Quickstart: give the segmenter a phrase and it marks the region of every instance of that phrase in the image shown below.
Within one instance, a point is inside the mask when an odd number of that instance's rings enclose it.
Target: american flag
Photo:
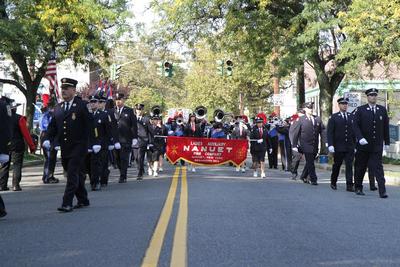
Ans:
[[[49,80],[50,85],[49,89],[51,97],[54,93],[58,101],[60,98],[58,83],[57,78],[57,69],[55,56],[52,56],[48,62],[47,69],[45,74],[45,78]]]

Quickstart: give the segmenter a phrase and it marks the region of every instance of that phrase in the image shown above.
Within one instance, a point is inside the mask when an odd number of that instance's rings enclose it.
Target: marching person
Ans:
[[[357,151],[355,157],[355,191],[357,195],[364,195],[363,190],[363,180],[367,166],[371,169],[378,183],[379,195],[382,198],[388,198],[386,191],[384,173],[382,162],[382,154],[384,150],[387,151],[390,145],[389,130],[389,120],[386,108],[377,104],[377,99],[378,89],[372,88],[365,91],[368,103],[362,106],[358,107],[355,113],[354,124],[354,131],[357,141]]]
[[[155,114],[152,118],[152,131],[154,135],[154,139],[153,146],[149,148],[149,150],[147,154],[149,164],[149,168],[151,168],[154,177],[158,177],[159,163],[165,148],[166,142],[165,136],[168,134],[166,129],[162,124],[162,120],[160,116]]]
[[[266,126],[268,131],[269,143],[271,148],[271,152],[268,151],[268,156],[269,168],[272,169],[272,168],[277,169],[278,163],[278,148],[279,144],[278,133],[276,126],[279,120],[275,113],[272,113],[269,118],[269,122]]]
[[[118,127],[118,137],[121,149],[115,150],[116,160],[120,173],[119,183],[127,183],[127,171],[129,163],[129,159],[132,147],[137,146],[138,142],[138,129],[137,127],[138,123],[136,115],[134,113],[133,109],[125,106],[125,95],[122,93],[116,93],[116,100],[115,117],[117,121]]]
[[[20,115],[16,113],[17,108],[20,104],[15,103],[12,99],[11,105],[11,109],[12,115],[11,119],[12,135],[10,144],[9,148],[10,156],[10,160],[1,167],[0,172],[0,187],[3,190],[9,190],[7,185],[9,176],[9,170],[12,161],[13,167],[13,174],[12,187],[13,191],[21,191],[20,181],[21,183],[23,162],[26,145],[27,144],[31,153],[34,154],[36,150],[36,146],[33,141],[27,127],[27,122],[25,117]]]
[[[5,164],[9,162],[9,151],[8,146],[11,139],[12,133],[12,129],[11,125],[12,117],[11,107],[9,105],[10,99],[3,97],[0,100],[0,120],[2,124],[2,127],[0,127],[0,169]],[[7,214],[6,210],[5,205],[0,194],[0,218],[6,216]]]
[[[317,178],[314,161],[318,152],[319,140],[320,135],[323,141],[325,138],[325,128],[320,118],[320,117],[312,115],[314,102],[308,102],[304,104],[303,108],[305,112],[305,116],[300,117],[298,124],[293,134],[293,138],[292,149],[296,152],[300,151],[304,154],[306,161],[303,171],[300,178],[305,183],[311,183],[311,185],[318,185]],[[308,181],[308,175],[311,178]]]
[[[185,129],[184,120],[182,116],[183,115],[178,115],[178,116],[171,119],[171,125],[169,130],[168,133],[169,136],[183,137],[184,135]],[[181,159],[180,162],[181,166],[184,166],[185,164],[185,160]],[[177,163],[174,164],[177,165]]]
[[[135,147],[136,153],[136,159],[138,166],[138,173],[137,180],[143,180],[145,160],[146,151],[153,147],[153,141],[154,135],[152,129],[151,123],[150,122],[150,118],[144,114],[144,104],[137,104],[135,107],[136,111],[137,123],[137,136],[138,140],[137,147]],[[148,175],[153,175],[153,171],[149,165]]]
[[[42,118],[40,122],[41,133],[40,140],[43,153],[45,161],[44,162],[44,168],[43,173],[42,180],[44,184],[49,184],[58,183],[60,180],[54,177],[54,173],[57,160],[57,156],[58,150],[55,148],[59,146],[56,144],[50,147],[50,149],[45,149],[43,146],[43,142],[45,137],[47,133],[48,127],[53,116],[54,107],[55,103],[55,99],[53,98],[54,101],[50,101],[47,107],[42,109],[43,114]]]
[[[299,109],[297,113],[292,116],[291,123],[289,130],[289,137],[291,145],[293,146],[293,142],[294,133],[298,130],[296,128],[300,126],[299,121],[300,117],[304,116],[305,114],[304,110],[303,109]],[[290,172],[291,170],[292,175],[291,179],[296,181],[298,173],[298,168],[303,155],[300,150],[293,150],[292,146],[292,164]]]
[[[261,171],[261,178],[266,178],[265,171],[265,153],[271,149],[268,140],[268,133],[264,126],[264,120],[258,116],[254,120],[255,124],[250,134],[250,139],[255,140],[251,142],[251,149],[253,161],[254,171],[253,177],[258,177],[258,167]]]
[[[235,117],[236,121],[232,130],[231,138],[233,139],[240,140],[247,140],[247,139],[249,135],[249,129],[245,123],[243,117],[241,116],[237,116]],[[239,172],[240,170],[243,174],[246,171],[245,166],[246,163],[244,162],[243,161],[242,165],[236,167],[236,171]]]
[[[214,122],[213,129],[211,131],[211,138],[222,139],[226,139],[226,133],[225,133],[223,124],[220,122],[216,122],[215,124]]]
[[[184,127],[184,136],[187,137],[193,137],[198,138],[202,137],[202,133],[201,126],[199,123],[196,123],[196,115],[192,113],[192,114],[189,115],[189,119],[188,122]],[[195,166],[192,164],[190,164],[192,172],[196,172]]]
[[[355,138],[353,130],[353,123],[354,119],[353,114],[347,112],[348,102],[348,98],[341,97],[337,100],[339,107],[339,112],[335,113],[329,118],[327,130],[327,134],[328,148],[330,153],[333,153],[334,157],[334,162],[331,175],[331,187],[333,190],[337,190],[337,180],[343,160],[345,161],[346,171],[346,190],[350,192],[354,192],[353,183],[353,166],[355,143]]]
[[[289,127],[290,129],[289,119],[285,119],[287,120],[283,120],[280,124],[276,125],[276,128],[278,132],[279,140],[279,147],[281,158],[282,170],[286,171],[290,171],[291,170],[292,158],[292,149],[290,140],[289,135]]]
[[[67,181],[62,203],[61,207],[57,209],[61,212],[70,212],[76,209],[89,206],[89,201],[85,187],[84,158],[87,153],[88,143],[93,142],[94,134],[91,130],[91,123],[88,110],[87,105],[82,99],[76,96],[76,89],[77,81],[69,78],[63,78],[61,81],[62,96],[64,101],[56,106],[53,118],[50,123],[43,144],[45,148],[49,149],[52,143],[57,142],[61,148],[62,165],[67,175]],[[73,200],[75,194],[78,203],[73,207]],[[93,151],[95,149],[93,144]]]

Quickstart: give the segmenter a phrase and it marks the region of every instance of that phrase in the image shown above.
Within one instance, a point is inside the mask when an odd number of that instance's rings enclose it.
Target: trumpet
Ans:
[[[183,117],[179,117],[176,119],[176,123],[179,125],[183,125],[184,124]]]
[[[197,108],[196,106],[194,113],[197,119],[201,120],[205,118],[207,114],[207,108],[206,108],[203,106],[198,106]]]
[[[156,105],[157,106],[153,106],[151,109],[151,113],[150,111],[151,116],[159,116],[162,112],[162,110],[160,106]]]
[[[223,111],[220,109],[216,109],[214,112],[214,118],[216,122],[220,122],[224,119],[225,115],[224,111]]]

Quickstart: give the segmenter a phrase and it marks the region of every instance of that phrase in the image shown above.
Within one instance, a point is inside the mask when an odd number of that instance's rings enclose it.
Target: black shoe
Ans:
[[[296,180],[298,174],[296,173],[292,173],[292,177],[291,178],[292,180]]]
[[[306,183],[306,184],[311,182],[306,178],[299,178],[304,182],[302,183]]]
[[[73,210],[74,209],[70,206],[62,206],[57,209],[57,210],[61,212],[72,212]]]
[[[13,187],[13,191],[22,191],[21,187],[18,185]]]
[[[6,216],[7,214],[7,213],[4,209],[0,209],[0,218]]]
[[[310,183],[312,184],[311,185],[317,186],[319,184],[315,181]]]
[[[78,203],[72,208],[74,209],[78,209],[90,206],[90,204],[88,203]]]
[[[388,198],[388,195],[385,193],[387,192],[383,193],[380,194],[380,198]]]
[[[138,176],[137,179],[138,180],[143,180],[143,177],[142,176]]]
[[[330,185],[330,186],[333,190],[337,190],[337,185],[333,184]]]
[[[0,188],[0,191],[9,191],[9,187],[2,187],[4,188]]]
[[[375,186],[370,186],[370,191],[375,191],[379,189]]]
[[[126,179],[119,179],[118,183],[126,183]]]
[[[47,182],[50,184],[54,184],[59,183],[59,179],[52,177],[50,178],[49,178]]]
[[[355,192],[356,195],[365,195],[365,193],[363,193],[363,191],[359,189],[356,189]]]
[[[352,186],[347,186],[346,189],[346,191],[350,192],[354,192],[354,187]]]

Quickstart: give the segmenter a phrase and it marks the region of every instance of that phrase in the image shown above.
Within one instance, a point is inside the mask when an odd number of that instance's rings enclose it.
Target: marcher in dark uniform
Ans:
[[[0,169],[4,163],[9,162],[9,152],[8,148],[10,140],[12,135],[11,124],[11,120],[12,114],[10,105],[10,99],[3,97],[0,100],[0,120],[2,124],[2,127],[0,127]],[[7,215],[6,209],[1,195],[0,196],[0,218]]]
[[[84,161],[83,159],[87,153],[88,143],[92,143],[94,139],[94,134],[91,130],[91,123],[87,103],[80,98],[76,96],[76,89],[77,81],[69,78],[63,78],[61,81],[62,96],[65,101],[57,105],[54,112],[54,116],[50,123],[43,145],[46,149],[50,148],[51,143],[56,142],[60,144],[61,150],[62,165],[67,174],[67,182],[62,204],[58,209],[60,212],[69,212],[73,210],[72,206],[74,195],[77,197],[77,203],[73,208],[81,208],[89,205],[89,201],[85,187]],[[92,150],[98,150],[93,143]]]
[[[269,144],[268,133],[264,125],[264,120],[259,117],[254,118],[255,125],[251,131],[250,135],[250,139],[258,141],[251,141],[251,150],[253,162],[254,170],[253,178],[258,176],[257,169],[260,168],[261,172],[261,178],[266,178],[265,171],[265,153],[272,149]]]
[[[310,183],[313,185],[318,185],[317,180],[317,176],[315,170],[315,166],[314,162],[318,152],[319,140],[320,135],[325,144],[325,128],[320,118],[320,117],[312,115],[313,106],[314,102],[308,102],[304,104],[305,115],[300,118],[298,122],[300,124],[296,128],[293,134],[293,141],[292,146],[294,151],[304,153],[305,157],[306,163],[301,176],[300,179],[302,179],[304,183]],[[310,175],[310,181],[306,178]]]
[[[168,131],[165,126],[162,125],[162,120],[160,116],[155,114],[152,118],[152,132],[154,135],[154,139],[153,146],[149,148],[147,155],[147,159],[149,164],[149,168],[151,168],[151,171],[154,177],[158,177],[158,173],[160,156],[163,154],[164,148],[166,144],[166,140],[165,136],[167,136],[168,132]]]
[[[291,170],[292,160],[292,149],[290,140],[289,135],[289,127],[290,129],[289,119],[286,119],[276,126],[277,132],[278,130],[279,140],[279,148],[281,157],[282,169],[282,170],[286,171],[290,171]]]
[[[136,106],[137,126],[137,130],[138,142],[136,150],[136,158],[138,166],[138,175],[137,180],[142,180],[144,173],[144,167],[145,161],[144,163],[145,155],[147,150],[153,147],[153,142],[154,136],[151,125],[149,117],[144,115],[144,104],[137,104]],[[149,175],[152,175],[151,169],[149,167]]]
[[[303,155],[300,151],[296,150],[293,150],[293,141],[294,133],[296,133],[298,127],[300,126],[299,121],[300,117],[304,116],[305,114],[304,110],[303,109],[299,109],[297,113],[298,114],[293,115],[292,118],[291,124],[289,130],[289,137],[292,147],[292,162],[291,171],[292,175],[291,180],[296,180],[298,173],[298,168]]]
[[[235,117],[236,121],[233,127],[231,137],[232,139],[241,140],[247,140],[247,137],[248,139],[250,133],[249,129],[250,129],[246,124],[244,120],[242,115]],[[246,170],[246,162],[243,162],[242,165],[236,167],[236,172],[242,171],[243,174]]]
[[[377,98],[378,90],[374,88],[366,90],[368,104],[358,107],[355,113],[354,126],[354,131],[357,141],[357,150],[355,158],[355,190],[357,195],[364,195],[363,190],[363,180],[367,166],[370,167],[373,172],[378,184],[379,194],[381,198],[387,198],[385,183],[384,172],[382,162],[382,156],[383,150],[388,150],[390,144],[389,131],[389,120],[386,108],[380,105],[377,105]]]
[[[118,125],[118,129],[119,135],[118,137],[121,148],[120,150],[115,150],[116,159],[118,167],[120,170],[120,176],[119,183],[125,183],[127,180],[127,172],[129,161],[130,154],[132,150],[132,147],[136,146],[138,142],[137,137],[138,133],[137,124],[137,119],[132,109],[124,105],[125,94],[120,93],[116,93],[116,100],[115,117],[117,121]]]
[[[6,163],[0,168],[0,188],[3,190],[8,190],[8,185],[7,187],[11,162],[13,163],[13,176],[12,185],[13,191],[21,191],[20,182],[21,182],[22,174],[23,160],[26,146],[25,145],[25,141],[28,145],[31,153],[35,153],[36,147],[29,133],[27,126],[27,122],[25,117],[20,115],[16,113],[17,107],[20,105],[12,101],[11,106],[12,116],[11,120],[12,126],[12,136],[9,148],[10,156],[10,160]]]
[[[192,114],[189,114],[189,119],[186,125],[184,125],[184,136],[187,137],[194,137],[198,138],[202,137],[202,128],[201,124],[197,123],[196,122],[196,116],[193,112]],[[196,170],[195,165],[191,164],[189,164],[189,170],[191,169],[192,172],[196,172]]]
[[[355,143],[355,136],[353,130],[353,124],[354,118],[353,114],[347,112],[348,99],[342,97],[337,100],[340,111],[336,113],[332,114],[328,122],[327,133],[328,148],[330,153],[334,153],[334,163],[332,168],[331,181],[331,187],[333,190],[337,190],[337,180],[343,160],[345,160],[346,170],[346,190],[350,192],[354,192],[353,183],[353,166]]]
[[[277,169],[278,163],[278,151],[279,143],[278,132],[276,128],[276,125],[278,121],[278,119],[273,113],[269,118],[269,122],[266,127],[267,127],[268,132],[269,142],[271,148],[271,152],[268,151],[268,156],[269,168],[272,169],[272,168]]]

